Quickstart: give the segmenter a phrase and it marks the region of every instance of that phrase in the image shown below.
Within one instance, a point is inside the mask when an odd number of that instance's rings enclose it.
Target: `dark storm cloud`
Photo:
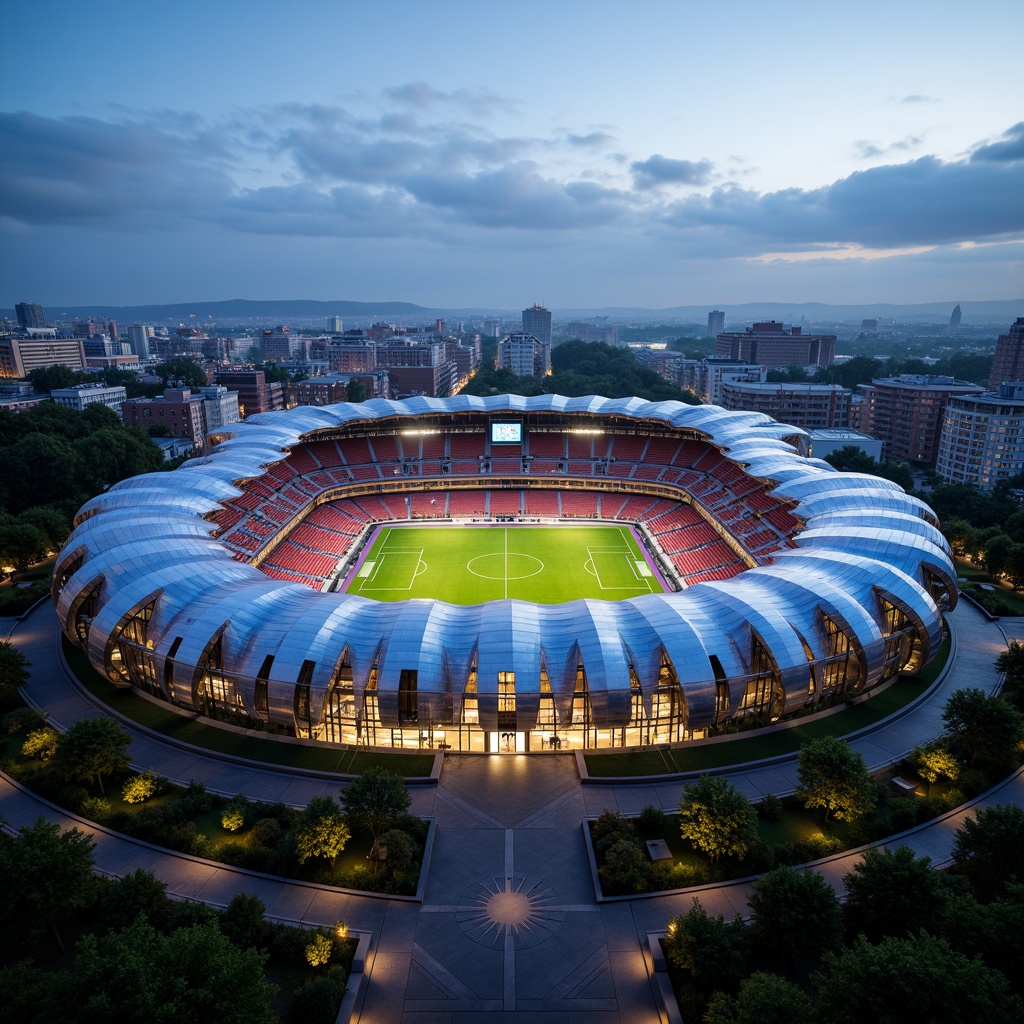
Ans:
[[[418,201],[444,211],[461,221],[484,227],[514,227],[530,229],[577,229],[605,225],[621,217],[627,209],[627,195],[589,182],[563,183],[543,177],[532,163],[522,162],[479,174],[442,176],[428,174],[412,176],[404,181],[404,186]]]
[[[1005,132],[999,141],[983,145],[973,151],[971,161],[1024,161],[1024,122],[1019,122]]]
[[[0,214],[28,223],[106,224],[144,219],[148,226],[157,226],[182,216],[210,214],[208,203],[228,195],[231,179],[220,166],[224,151],[202,131],[187,136],[179,133],[180,121],[171,129],[145,122],[109,122],[83,117],[52,119],[26,113],[0,114]]]
[[[693,161],[667,158],[658,153],[645,160],[633,162],[630,166],[636,188],[643,190],[670,184],[701,186],[711,181],[715,165],[707,160]]]
[[[680,231],[708,225],[734,231],[741,237],[789,246],[851,243],[874,247],[900,247],[1014,237],[1024,233],[1024,166],[1011,161],[943,162],[931,156],[903,164],[882,166],[859,172],[816,190],[789,189],[763,195],[737,188],[717,189],[708,197],[695,196],[677,203],[670,219]]]
[[[19,225],[101,226],[139,232],[205,225],[231,232],[303,237],[457,238],[469,248],[487,244],[486,231],[503,230],[588,238],[583,244],[639,244],[642,239],[659,239],[680,252],[719,256],[852,244],[892,248],[1024,237],[1024,122],[979,145],[967,159],[947,162],[931,157],[873,167],[817,189],[789,189],[763,194],[733,184],[683,197],[660,186],[699,188],[716,176],[713,163],[654,156],[636,162],[604,151],[604,132],[576,135],[565,129],[543,138],[501,136],[472,121],[431,120],[421,112],[425,105],[456,102],[410,86],[405,109],[364,117],[339,107],[294,104],[235,113],[219,123],[172,111],[118,120],[0,114],[0,216]],[[886,147],[895,151],[918,144],[913,137]],[[629,170],[633,188],[623,185]]]

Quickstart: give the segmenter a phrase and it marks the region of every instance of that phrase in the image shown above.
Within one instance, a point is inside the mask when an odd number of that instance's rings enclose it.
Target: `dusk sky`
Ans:
[[[0,304],[159,303],[237,298],[403,300],[428,306],[516,308],[537,301],[551,307],[726,305],[748,301],[913,302],[1003,299],[1024,296],[1024,94],[1019,69],[1024,10],[1022,0],[864,0],[856,4],[682,0],[488,2],[181,0],[174,4],[37,0],[10,5],[5,13],[5,69],[0,94]]]

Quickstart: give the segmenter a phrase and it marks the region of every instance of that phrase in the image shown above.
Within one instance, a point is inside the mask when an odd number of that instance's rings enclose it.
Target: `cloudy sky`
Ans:
[[[35,0],[12,5],[5,14],[5,64],[0,97],[0,304],[124,304],[250,298],[405,300],[431,306],[727,305],[745,301],[910,302],[1003,299],[1024,296],[1024,92],[1018,71],[1024,7],[1020,0],[861,0],[857,4],[750,0],[545,0],[500,4],[486,0],[182,0],[161,6],[116,0]]]

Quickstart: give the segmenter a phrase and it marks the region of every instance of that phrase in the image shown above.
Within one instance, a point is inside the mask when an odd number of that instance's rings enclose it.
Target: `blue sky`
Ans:
[[[1020,0],[830,3],[778,2],[464,2],[179,2],[173,5],[37,0],[7,10],[7,51],[0,97],[0,303],[123,304],[247,298],[398,299],[434,306],[720,305],[759,300],[846,302],[966,301],[1024,296],[1024,94],[1015,67],[1024,21]]]

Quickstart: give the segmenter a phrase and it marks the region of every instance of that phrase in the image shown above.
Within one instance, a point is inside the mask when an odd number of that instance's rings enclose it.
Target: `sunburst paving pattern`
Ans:
[[[554,890],[543,882],[532,881],[525,876],[514,875],[505,877],[496,876],[474,883],[462,895],[457,912],[457,919],[462,931],[479,944],[494,948],[502,948],[508,935],[517,949],[536,946],[550,938],[559,928],[565,916]]]

